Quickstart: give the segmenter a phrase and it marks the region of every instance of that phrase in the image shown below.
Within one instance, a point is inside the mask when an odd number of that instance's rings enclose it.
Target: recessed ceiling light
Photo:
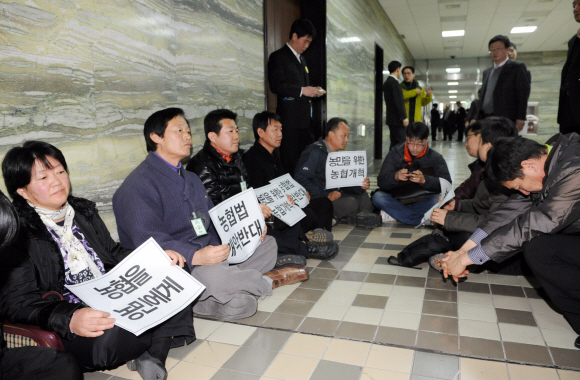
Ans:
[[[360,42],[361,40],[360,38],[356,37],[349,37],[345,38],[340,38],[338,39],[339,41],[344,43],[351,42]]]
[[[459,91],[457,90],[450,90],[447,92],[452,93],[456,93]]]
[[[450,68],[446,68],[446,72],[449,73],[458,73],[462,70],[458,67],[452,67]]]
[[[453,30],[451,31],[442,31],[442,37],[451,37],[464,36],[465,32],[465,30]]]
[[[537,26],[526,26],[522,27],[513,27],[510,33],[514,34],[521,33],[530,33],[534,32],[537,28]]]
[[[455,86],[459,84],[458,82],[448,82],[447,84],[450,86]]]
[[[449,96],[450,99],[454,99],[458,97],[457,96],[453,95]]]

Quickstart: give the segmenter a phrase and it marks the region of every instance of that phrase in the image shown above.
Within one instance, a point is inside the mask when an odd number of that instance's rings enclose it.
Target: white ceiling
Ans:
[[[518,53],[544,51],[567,50],[567,42],[576,32],[580,26],[573,18],[572,0],[378,0],[382,6],[415,59],[418,72],[418,79],[429,82],[436,90],[444,85],[445,94],[448,89],[446,85],[448,78],[445,68],[455,64],[461,66],[461,72],[458,77],[461,90],[457,100],[469,100],[462,93],[474,94],[477,87],[475,83],[478,76],[477,69],[480,69],[479,82],[484,68],[489,67],[491,63],[488,52],[488,41],[494,36],[500,34],[507,35],[517,46]],[[516,26],[532,26],[537,26],[536,32],[524,34],[510,34],[511,29]],[[442,30],[465,30],[465,35],[461,37],[442,38]],[[440,101],[448,101],[440,91],[434,91]],[[429,78],[423,76],[428,68]],[[456,57],[453,61],[450,56]]]

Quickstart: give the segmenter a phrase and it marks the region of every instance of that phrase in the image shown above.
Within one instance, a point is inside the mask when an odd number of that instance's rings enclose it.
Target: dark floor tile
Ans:
[[[425,287],[426,279],[422,277],[419,277],[403,276],[400,275],[396,277],[395,285],[399,286],[403,286],[416,287],[423,288]]]
[[[463,282],[459,284],[458,285],[458,291],[459,291],[488,294],[490,293],[490,289],[488,284],[481,283],[467,282]]]
[[[544,293],[543,288],[532,288],[524,287],[523,289],[525,293],[528,298],[537,299],[543,299],[547,297],[543,296]]]
[[[376,264],[386,265],[390,265],[388,261],[388,257],[378,257],[375,263]]]
[[[276,357],[279,352],[263,350],[251,347],[247,347],[241,346],[222,367],[223,369],[227,369],[235,371],[243,372],[260,376],[268,368],[275,357]]]
[[[364,282],[368,274],[368,273],[349,271],[341,271],[338,275],[336,279],[339,280],[347,281],[351,281]]]
[[[450,279],[445,279],[440,276],[435,278],[429,277],[426,282],[426,287],[429,288],[444,290],[457,290],[457,284],[455,283]]]
[[[288,314],[306,316],[314,305],[314,302],[303,301],[299,300],[291,299],[287,299],[279,305],[274,311],[274,313]]]
[[[358,249],[358,247],[340,247],[339,255],[347,255],[345,254],[353,255]],[[335,260],[334,258],[333,260]]]
[[[428,314],[442,316],[453,317],[457,318],[457,303],[443,302],[425,300],[423,304],[422,314]]]
[[[510,286],[504,285],[492,284],[490,285],[492,294],[497,295],[511,296],[520,297],[525,297],[525,294],[522,287],[520,286]]]
[[[458,336],[454,335],[449,335],[437,333],[428,332],[424,331],[419,331],[418,334],[416,347],[418,348],[425,349],[447,353],[457,354],[459,351]]]
[[[500,341],[491,340],[461,336],[460,337],[460,351],[461,355],[463,355],[481,358],[486,358],[497,359],[504,360],[504,354],[502,345]]]
[[[336,337],[359,340],[368,341],[373,341],[377,329],[377,325],[370,325],[343,321],[333,335]]]
[[[417,331],[413,330],[397,328],[389,327],[379,326],[377,333],[374,342],[401,346],[414,348],[416,339]]]
[[[536,322],[531,312],[505,309],[495,308],[497,316],[499,322],[523,325],[532,326],[537,326]]]
[[[332,280],[320,279],[313,278],[315,279],[310,279],[301,283],[298,288],[304,288],[322,290],[326,290],[331,282],[332,282]]]
[[[170,349],[168,356],[168,357],[173,358],[179,360],[181,360],[187,356],[192,352],[200,345],[206,340],[200,339],[196,339],[195,341],[188,345],[183,346]]]
[[[332,262],[334,263],[345,264],[343,266],[354,256],[354,254],[346,253],[339,252],[339,253],[336,257],[332,259]],[[342,248],[339,249],[342,250]]]
[[[435,278],[444,279],[442,273],[435,270],[431,267],[429,267],[428,273],[428,277],[431,278]]]
[[[390,285],[394,284],[396,276],[394,275],[385,274],[377,273],[369,273],[366,279],[367,284],[368,283],[373,283],[386,284]]]
[[[354,236],[350,235],[343,239],[339,245],[341,247],[359,247],[363,244],[366,239],[366,236]]]
[[[313,289],[302,288],[298,287],[286,298],[289,299],[312,302],[317,302],[324,292],[325,291]]]
[[[452,380],[457,374],[459,370],[459,358],[455,356],[444,355],[432,353],[420,352],[416,352],[412,372],[412,376],[424,376],[429,378],[446,379]]]
[[[559,366],[568,367],[576,369],[580,369],[580,350],[576,349],[564,349],[560,348],[550,347],[550,350],[554,359],[555,364]]]
[[[279,351],[286,343],[293,333],[284,331],[265,329],[257,329],[246,341],[243,346],[251,347],[264,350],[273,351]]]
[[[428,315],[422,315],[420,323],[419,330],[435,332],[446,334],[451,334],[458,335],[458,319],[454,318],[445,317]]]
[[[292,330],[296,330],[297,328],[304,319],[304,316],[298,315],[282,314],[276,313],[272,313],[270,317],[261,325],[264,327],[268,327],[284,329]]]
[[[238,320],[236,322],[247,325],[256,326],[261,326],[264,321],[269,317],[271,313],[262,311],[257,311],[253,316],[246,318]]]
[[[368,236],[373,229],[369,229],[360,227],[354,227],[351,231],[347,236],[347,237],[354,236]]]
[[[425,297],[426,300],[431,300],[449,302],[457,302],[457,292],[455,291],[443,290],[426,288]]]
[[[227,370],[221,368],[210,380],[259,380],[261,376],[257,375],[253,375],[245,373]]]
[[[387,303],[388,297],[384,296],[376,296],[372,295],[358,294],[352,304],[352,306],[356,306],[372,308],[384,309]]]
[[[406,246],[407,245],[391,244],[387,244],[382,248],[385,250],[402,251]]]
[[[362,367],[353,365],[347,364],[324,360],[321,360],[318,365],[314,372],[310,378],[310,380],[326,380],[330,379],[351,380],[357,380],[360,378],[362,371]]]
[[[321,261],[317,267],[318,268],[330,269],[334,269],[339,271],[343,269],[346,264],[346,262],[336,261],[334,259],[331,261]],[[338,254],[341,255],[341,253]]]
[[[335,279],[338,274],[338,270],[334,269],[328,269],[320,268],[316,267],[310,274],[310,278],[328,279],[331,280]]]
[[[329,336],[333,336],[336,329],[341,322],[338,321],[316,318],[307,317],[300,326],[297,331],[302,332],[315,334],[320,335]]]
[[[506,359],[512,361],[548,365],[553,365],[552,360],[550,357],[547,347],[541,346],[517,343],[503,341],[505,351]]]
[[[398,233],[394,232],[389,236],[392,238],[412,238],[413,236],[413,234],[411,233]]]
[[[361,248],[379,249],[383,249],[383,248],[385,244],[383,243],[372,243],[366,242],[361,245]]]
[[[89,373],[84,373],[84,377],[82,378],[89,380],[104,380],[119,379],[124,380],[124,379],[117,377],[112,377],[110,376],[112,375],[99,372],[93,372]]]

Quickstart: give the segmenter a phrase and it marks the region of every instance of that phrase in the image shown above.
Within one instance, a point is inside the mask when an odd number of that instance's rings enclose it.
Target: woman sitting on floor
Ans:
[[[66,351],[75,356],[84,372],[115,367],[127,362],[129,369],[138,371],[144,379],[166,379],[165,363],[169,349],[195,340],[191,306],[186,308],[165,322],[137,336],[115,325],[109,313],[88,308],[71,292],[65,288],[64,284],[77,284],[103,275],[131,252],[113,241],[93,202],[69,195],[70,187],[66,161],[61,151],[47,142],[29,141],[21,147],[15,147],[7,153],[2,164],[4,181],[20,219],[20,238],[11,246],[12,252],[3,259],[0,276],[5,282],[0,290],[1,312],[10,321],[35,325],[49,331],[55,331],[61,338]],[[165,251],[175,264],[184,265],[184,257],[173,251]],[[52,291],[62,294],[64,301],[53,296],[42,299],[42,295]]]

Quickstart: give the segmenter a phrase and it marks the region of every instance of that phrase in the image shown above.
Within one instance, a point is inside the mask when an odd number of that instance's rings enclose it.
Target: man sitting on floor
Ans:
[[[532,140],[520,137],[498,140],[488,155],[488,176],[496,183],[520,192],[512,195],[501,207],[488,215],[468,241],[457,251],[448,252],[443,262],[444,276],[452,275],[455,281],[467,276],[466,266],[481,265],[490,260],[501,262],[522,250],[527,264],[553,303],[561,310],[575,332],[580,334],[580,259],[578,253],[580,226],[580,137],[575,133],[564,135],[556,135],[545,144],[540,144]],[[575,347],[580,348],[580,336],[575,341]]]
[[[310,145],[302,152],[294,173],[294,177],[310,194],[312,198],[328,197],[333,203],[335,223],[348,216],[348,224],[369,228],[374,228],[381,224],[381,220],[379,216],[373,213],[374,208],[366,191],[370,186],[369,178],[365,178],[362,186],[333,189],[326,189],[326,179],[325,174],[327,157],[329,152],[334,152],[345,149],[348,141],[350,131],[346,120],[339,118],[331,118],[327,124],[325,137]]]
[[[476,122],[466,127],[465,134],[466,140],[465,145],[468,155],[477,159],[475,161],[468,165],[471,175],[454,190],[455,195],[453,199],[457,202],[464,199],[471,199],[474,197],[478,187],[483,177],[483,170],[486,164],[479,157],[478,152],[481,139],[481,134],[482,122]]]
[[[187,166],[187,170],[196,173],[203,183],[215,205],[246,189],[248,178],[246,168],[242,161],[243,150],[239,150],[239,136],[236,122],[237,114],[229,110],[219,109],[209,112],[204,119],[204,128],[206,140],[202,149],[191,160]],[[305,236],[301,239],[301,230],[299,222],[291,227],[274,217],[273,224],[268,230],[268,234],[275,238],[279,254],[277,262],[278,267],[289,264],[306,265],[306,258],[325,260],[335,257],[338,252],[338,244],[331,242],[322,243],[309,241]],[[265,218],[271,218],[271,211],[268,206],[260,204]]]
[[[126,248],[135,249],[152,236],[163,249],[170,249],[182,254],[193,267],[191,275],[207,287],[192,308],[195,313],[226,319],[246,318],[256,313],[257,299],[271,295],[273,287],[305,280],[309,276],[303,268],[285,268],[280,271],[273,270],[276,261],[277,247],[274,239],[263,234],[261,243],[250,258],[238,265],[229,265],[227,261],[230,251],[229,245],[220,244],[220,239],[207,212],[214,206],[197,174],[184,171],[180,161],[190,155],[191,143],[190,127],[180,108],[168,108],[154,113],[145,121],[144,132],[148,154],[144,161],[126,178],[113,197],[113,204],[121,245]],[[202,219],[204,231],[194,230],[191,222],[196,218]]]
[[[440,154],[429,148],[428,144],[429,130],[424,123],[411,123],[406,130],[407,141],[390,150],[383,163],[377,179],[379,189],[373,196],[372,200],[374,205],[381,209],[382,222],[399,221],[411,225],[419,225],[425,213],[437,203],[441,190],[439,177],[445,179],[451,183],[451,178],[445,160]]]
[[[250,187],[259,188],[270,184],[269,181],[286,174],[279,156],[279,151],[275,151],[280,145],[283,137],[281,119],[277,114],[267,111],[263,111],[254,116],[252,125],[255,138],[254,145],[241,157],[248,174],[248,182]],[[310,240],[322,242],[333,242],[332,228],[333,206],[331,201],[326,197],[313,198],[307,193],[309,204],[301,210],[307,215],[300,222],[302,230]]]

